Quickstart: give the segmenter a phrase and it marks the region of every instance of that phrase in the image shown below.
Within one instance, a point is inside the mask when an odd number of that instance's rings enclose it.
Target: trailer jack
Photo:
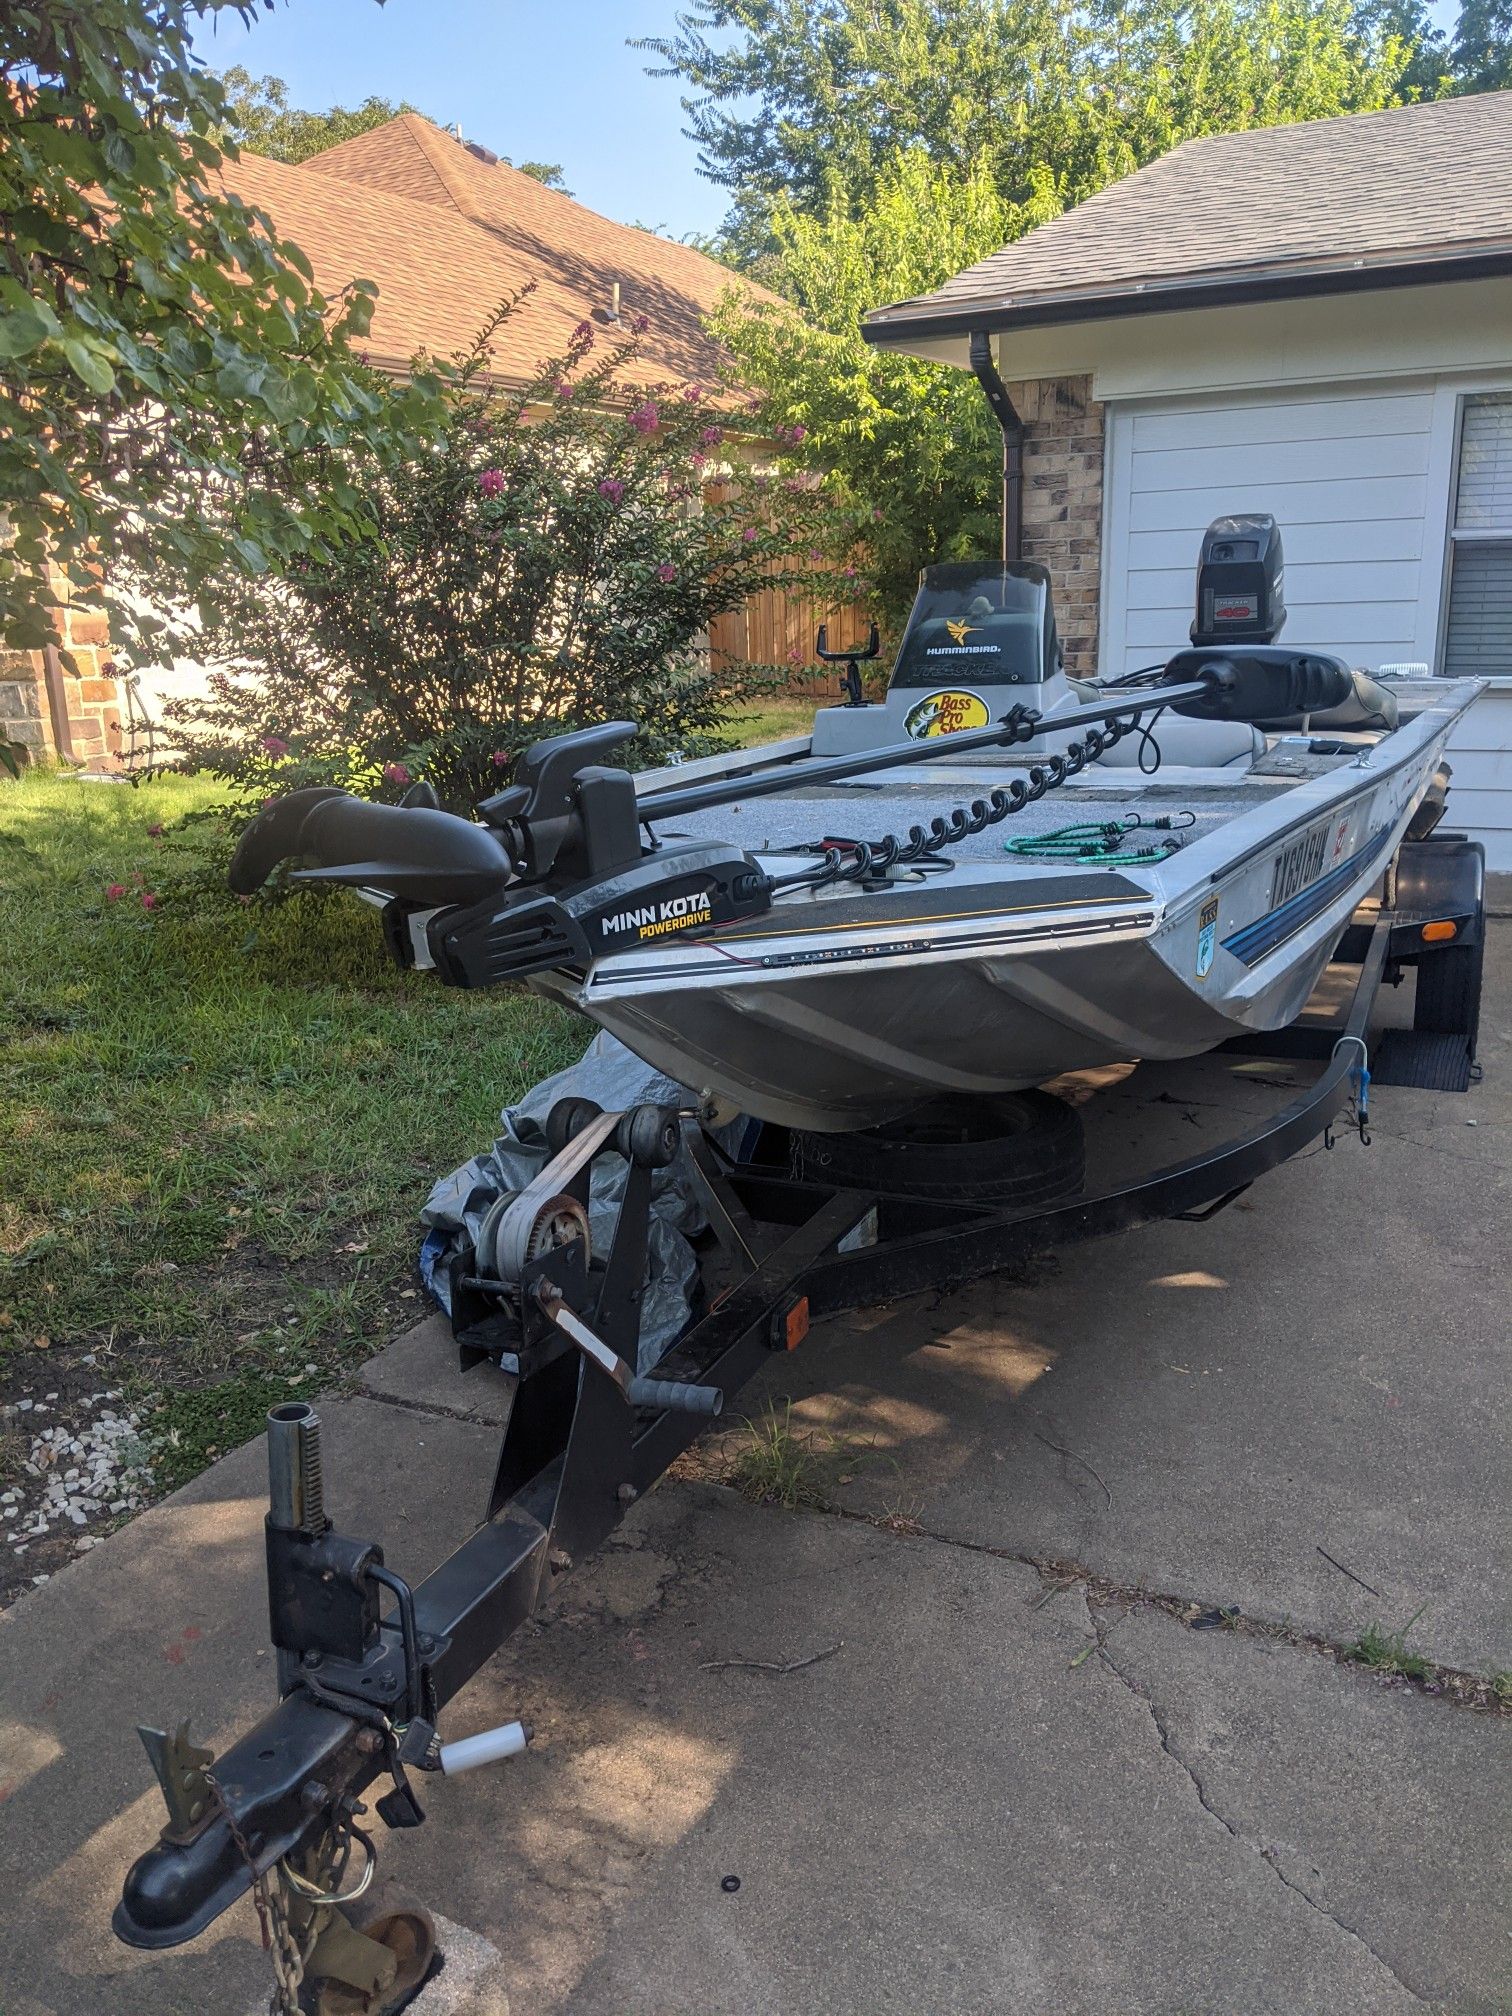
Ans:
[[[335,2016],[386,2016],[413,1995],[435,1956],[434,1924],[419,1901],[379,1883],[368,1806],[388,1829],[416,1828],[426,1817],[417,1785],[521,1753],[532,1733],[523,1720],[449,1742],[438,1731],[444,1706],[532,1610],[551,1578],[596,1547],[771,1349],[801,1335],[790,1285],[868,1216],[870,1197],[813,1192],[800,1223],[759,1227],[749,1218],[694,1117],[654,1104],[609,1114],[578,1098],[559,1102],[548,1118],[549,1162],[526,1188],[493,1207],[475,1246],[452,1263],[453,1320],[465,1366],[490,1360],[507,1379],[508,1418],[481,1526],[441,1567],[414,1588],[387,1566],[380,1544],[338,1532],[327,1514],[320,1417],[308,1402],[275,1406],[268,1418],[269,1498],[265,1537],[270,1633],[277,1656],[278,1706],[218,1760],[191,1742],[187,1726],[140,1731],[168,1807],[161,1838],[131,1868],[113,1918],[116,1935],[135,1947],[170,1948],[198,1935],[243,1893],[253,1894],[277,1978],[276,2010]],[[702,1269],[713,1306],[649,1378],[636,1370],[653,1175],[686,1148],[717,1247]],[[612,1241],[603,1259],[589,1253],[588,1196],[593,1162],[613,1153],[629,1165]]]

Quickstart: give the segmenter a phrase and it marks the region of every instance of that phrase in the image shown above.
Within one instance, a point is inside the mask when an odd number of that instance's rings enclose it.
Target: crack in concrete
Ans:
[[[1184,1773],[1202,1810],[1218,1823],[1236,1843],[1256,1856],[1282,1885],[1336,1929],[1359,1944],[1372,1961],[1384,1971],[1394,1983],[1422,2007],[1433,2008],[1431,2001],[1404,1979],[1390,1961],[1373,1946],[1363,1933],[1316,1899],[1282,1868],[1274,1852],[1250,1840],[1214,1802],[1195,1767],[1180,1751],[1154,1697],[1119,1666],[1106,1644],[1110,1627],[1100,1622],[1088,1607],[1100,1663],[1146,1708],[1164,1754]]]
[[[914,1538],[1030,1568],[1047,1584],[1079,1585],[1103,1602],[1155,1608],[1187,1624],[1193,1614],[1212,1607],[1203,1599],[1113,1582],[1077,1562],[1035,1555],[926,1528],[915,1519],[876,1513],[826,1500],[816,1494],[805,1497],[796,1509],[842,1519],[902,1538]],[[1458,1708],[1502,1719],[1512,1717],[1512,1709],[1497,1697],[1492,1682],[1483,1675],[1431,1661],[1431,1677],[1423,1682],[1406,1675],[1390,1675],[1402,1690]],[[1304,1632],[1291,1625],[1240,1615],[1226,1621],[1225,1628],[1235,1635],[1259,1642],[1286,1645],[1362,1674],[1379,1670],[1351,1656],[1349,1648],[1320,1634]],[[706,1475],[692,1478],[743,1495],[722,1477]]]

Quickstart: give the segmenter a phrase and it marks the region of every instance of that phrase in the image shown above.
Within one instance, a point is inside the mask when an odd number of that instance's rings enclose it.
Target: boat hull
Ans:
[[[728,932],[598,961],[585,976],[552,975],[537,983],[570,1002],[660,1070],[724,1105],[780,1124],[836,1132],[865,1128],[943,1098],[973,1100],[1038,1084],[1062,1072],[1125,1061],[1197,1055],[1243,1030],[1283,1027],[1302,1012],[1356,907],[1377,886],[1425,790],[1459,711],[1447,701],[1341,770],[1278,793],[1275,802],[1215,830],[1156,868],[1064,874],[975,861],[920,886],[829,903],[806,896]]]

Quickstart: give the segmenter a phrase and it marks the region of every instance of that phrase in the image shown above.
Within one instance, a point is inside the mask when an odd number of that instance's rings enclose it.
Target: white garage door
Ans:
[[[1446,494],[1435,463],[1434,390],[1369,389],[1313,395],[1111,408],[1102,670],[1105,676],[1149,664],[1186,643],[1193,610],[1195,566],[1202,532],[1214,518],[1232,511],[1269,511],[1281,526],[1286,560],[1287,643],[1315,645],[1365,667],[1432,657],[1433,642],[1422,637],[1425,603],[1435,608],[1444,555]]]

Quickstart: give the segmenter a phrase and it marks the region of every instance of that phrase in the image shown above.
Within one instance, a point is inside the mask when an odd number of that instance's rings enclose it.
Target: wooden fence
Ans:
[[[827,624],[829,650],[866,641],[869,616],[857,606],[823,607],[806,595],[769,588],[750,600],[743,609],[718,617],[710,627],[710,644],[715,664],[743,659],[788,672],[785,691],[795,697],[835,697],[840,668],[824,666],[814,655],[815,634],[820,623]]]

